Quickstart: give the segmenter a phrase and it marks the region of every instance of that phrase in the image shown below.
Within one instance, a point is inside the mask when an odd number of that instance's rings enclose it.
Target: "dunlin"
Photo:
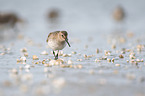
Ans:
[[[125,17],[125,13],[122,7],[120,6],[119,6],[114,10],[113,15],[114,20],[119,21],[117,22],[123,21],[124,17]]]
[[[0,13],[0,27],[8,25],[10,27],[14,28],[17,22],[24,22],[19,18],[18,17],[15,13]]]
[[[52,18],[51,19],[59,17],[59,11],[55,9],[53,10],[51,10],[48,14],[48,18]]]
[[[56,32],[51,32],[48,36],[46,42],[47,42],[49,47],[52,49],[53,49],[53,54],[55,58],[56,61],[58,58],[58,54],[60,49],[61,50],[66,46],[66,42],[70,48],[71,47],[68,41],[67,35],[69,34],[65,31],[54,31]],[[55,54],[54,50],[55,51],[58,50],[57,55],[55,55]]]
[[[52,21],[58,19],[60,16],[60,11],[57,9],[53,9],[49,11],[47,15],[47,18]]]

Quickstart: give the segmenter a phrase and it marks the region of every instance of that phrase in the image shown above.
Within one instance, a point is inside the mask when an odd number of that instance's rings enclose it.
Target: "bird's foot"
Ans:
[[[58,58],[59,57],[55,57],[54,60],[57,60]]]

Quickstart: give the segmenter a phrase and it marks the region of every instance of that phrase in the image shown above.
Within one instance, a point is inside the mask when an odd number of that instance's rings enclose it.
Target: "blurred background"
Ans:
[[[0,96],[9,96],[10,93],[14,96],[32,96],[41,95],[47,96],[48,94],[53,96],[57,95],[68,96],[74,95],[77,96],[84,95],[90,96],[90,94],[95,96],[98,95],[108,96],[108,94],[111,96],[115,95],[116,96],[144,96],[144,84],[145,79],[144,74],[145,73],[143,63],[137,67],[130,64],[126,65],[126,60],[129,60],[129,53],[124,54],[125,59],[121,59],[118,57],[121,53],[122,48],[131,49],[135,53],[137,58],[142,59],[145,57],[144,53],[138,54],[136,49],[136,45],[140,44],[144,44],[145,37],[145,0],[0,0],[0,71],[1,75],[0,82]],[[69,60],[69,59],[73,61],[74,65],[82,64],[83,67],[79,69],[74,68],[74,69],[55,67],[44,67],[43,64],[35,64],[39,62],[32,59],[33,54],[39,56],[39,61],[46,59],[53,59],[53,55],[51,53],[51,49],[48,49],[46,41],[47,37],[49,33],[54,31],[65,30],[68,32],[68,38],[72,47],[70,48],[67,46],[63,51],[67,54],[71,54],[72,51],[72,57],[62,57],[65,61]],[[63,89],[58,91],[53,84],[53,80],[56,80],[55,84],[65,83],[66,85]],[[15,76],[11,76],[10,70],[15,68],[20,72],[13,72],[18,74]],[[17,62],[22,56],[22,59],[27,59],[27,62],[23,62],[26,64],[21,64]],[[115,58],[115,63],[108,63],[106,58]],[[106,61],[96,62],[96,58],[105,58]],[[49,53],[43,57],[40,53],[45,50]],[[84,59],[84,54],[92,56],[90,59]],[[114,65],[117,63],[122,64],[121,66],[117,67]],[[24,54],[20,51],[28,51],[28,54]],[[106,57],[106,53],[112,54],[107,56],[109,57]],[[31,70],[24,67],[30,67],[31,65]],[[139,46],[140,49],[145,47]],[[107,51],[105,50],[110,50],[113,52]]]
[[[69,32],[69,34],[72,38],[74,37],[79,38],[84,36],[82,35],[87,35],[92,36],[100,34],[100,33],[109,34],[116,28],[116,23],[114,19],[113,18],[113,12],[118,6],[122,7],[125,13],[125,18],[123,22],[125,22],[121,25],[124,26],[124,32],[129,31],[131,31],[140,34],[144,32],[145,12],[143,11],[144,7],[144,0],[140,0],[140,1],[136,0],[132,1],[133,0],[110,0],[112,1],[105,0],[99,1],[101,0],[90,0],[92,1],[84,0],[47,0],[35,1],[31,0],[27,1],[21,0],[12,0],[14,1],[6,0],[0,0],[0,11],[1,13],[6,12],[15,13],[20,18],[24,20],[23,24],[19,30],[21,33],[25,35],[38,40],[39,42],[39,39],[45,41],[44,39],[46,39],[46,35],[50,32],[58,30],[65,30]],[[53,17],[49,16],[52,12],[53,11],[57,12],[57,16],[53,18]],[[49,20],[54,18],[56,19],[57,17],[57,20]],[[2,36],[2,31],[1,34]]]

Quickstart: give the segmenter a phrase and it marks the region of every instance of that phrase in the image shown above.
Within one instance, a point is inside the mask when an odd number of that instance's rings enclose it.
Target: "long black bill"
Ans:
[[[67,43],[69,47],[71,47],[69,43],[67,37],[65,40]]]

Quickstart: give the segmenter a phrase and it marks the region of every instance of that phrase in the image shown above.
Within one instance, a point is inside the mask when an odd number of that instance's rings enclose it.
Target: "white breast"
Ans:
[[[62,43],[58,42],[54,40],[49,40],[48,42],[48,46],[55,51],[56,50],[61,50],[66,46],[66,42]]]

